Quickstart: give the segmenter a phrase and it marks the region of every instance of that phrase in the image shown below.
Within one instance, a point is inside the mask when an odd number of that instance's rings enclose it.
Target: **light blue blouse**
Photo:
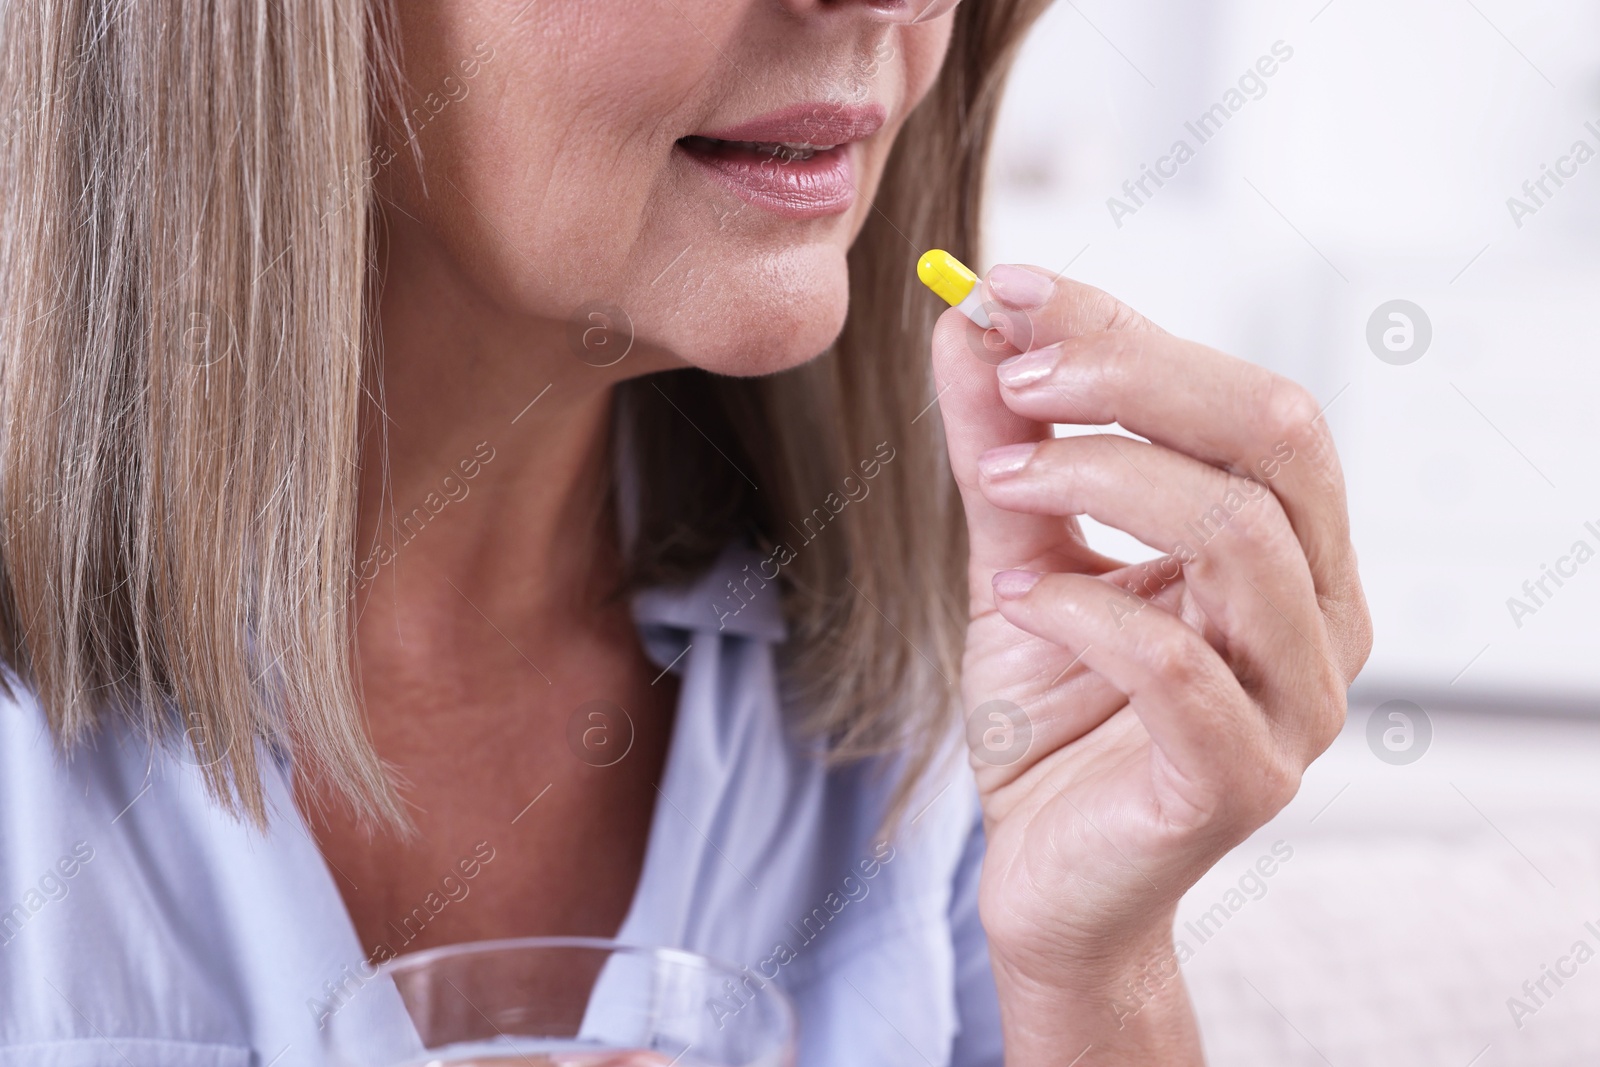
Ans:
[[[875,763],[828,769],[785,731],[775,670],[775,648],[785,637],[776,597],[757,597],[735,614],[725,604],[727,582],[756,557],[736,547],[689,588],[650,591],[635,597],[633,612],[649,656],[680,675],[680,700],[640,882],[618,938],[632,943],[686,947],[772,976],[796,1001],[802,1067],[981,1065],[1002,1062],[996,995],[975,899],[983,842],[975,787],[962,758],[931,779],[911,807],[912,821],[887,845],[874,836],[894,779]],[[115,730],[63,761],[54,752],[37,706],[25,695],[0,705],[0,1067],[292,1067],[321,1064],[319,1024],[336,999],[359,984],[363,953],[337,887],[292,803],[286,764],[264,759],[273,818],[265,835],[225,815],[208,799],[195,766]]]

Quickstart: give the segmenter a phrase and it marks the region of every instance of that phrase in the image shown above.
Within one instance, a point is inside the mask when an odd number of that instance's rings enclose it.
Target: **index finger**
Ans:
[[[1038,267],[1002,263],[992,268],[982,285],[992,301],[984,306],[994,309],[990,313],[996,331],[1019,352],[1074,337],[1100,332],[1127,331],[1165,334],[1161,328],[1123,302],[1101,290]]]

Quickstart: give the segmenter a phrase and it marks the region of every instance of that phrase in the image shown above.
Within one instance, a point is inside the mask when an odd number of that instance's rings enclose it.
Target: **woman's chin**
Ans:
[[[816,358],[831,346],[844,326],[846,301],[842,298],[786,307],[781,314],[770,310],[755,315],[733,310],[706,320],[717,324],[714,328],[674,339],[671,347],[684,363],[715,373],[739,377],[762,376],[798,367]]]

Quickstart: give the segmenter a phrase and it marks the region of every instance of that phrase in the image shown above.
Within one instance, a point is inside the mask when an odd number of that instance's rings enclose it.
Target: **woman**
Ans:
[[[435,944],[560,932],[684,946],[738,962],[787,988],[799,1003],[803,1063],[1191,1064],[1201,1057],[1170,934],[1176,900],[1215,860],[1278,810],[1343,721],[1344,692],[1370,647],[1337,461],[1314,401],[1295,384],[1161,331],[1111,298],[1037,267],[996,266],[984,284],[996,331],[932,312],[913,275],[918,252],[938,245],[972,259],[984,152],[1008,59],[1041,3],[880,0],[422,0],[360,13],[330,0],[232,0],[204,6],[5,4],[3,487],[3,646],[13,697],[0,736],[0,1064],[316,1064],[319,1031],[381,958]],[[1120,526],[1166,555],[1128,568],[1085,547],[1076,514]],[[1115,421],[1149,439],[1051,438],[1049,424]]]

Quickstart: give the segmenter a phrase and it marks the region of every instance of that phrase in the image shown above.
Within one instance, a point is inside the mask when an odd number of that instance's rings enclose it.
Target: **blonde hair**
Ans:
[[[367,737],[349,656],[360,404],[370,364],[374,198],[368,163],[386,100],[400,99],[387,8],[322,0],[220,0],[200,7],[154,2],[117,8],[87,0],[0,1],[0,510],[0,655],[13,683],[32,688],[61,747],[85,740],[109,716],[123,716],[153,740],[191,744],[219,804],[265,821],[257,739],[292,752],[365,817],[403,824],[400,806]],[[975,256],[984,160],[1005,71],[1023,31],[1048,0],[975,0],[958,9],[951,51],[936,88],[903,129],[869,221],[851,253],[851,316],[836,346],[806,367],[770,378],[738,380],[687,370],[622,384],[617,408],[637,446],[640,528],[627,573],[634,586],[673,580],[698,572],[732,536],[777,545],[885,442],[895,451],[871,488],[876,500],[845,508],[782,571],[792,638],[784,666],[797,707],[839,760],[908,748],[900,802],[947,732],[966,613],[964,525],[942,450],[926,357],[936,304],[916,289],[913,260],[927,246]],[[757,471],[758,496],[710,450],[719,446]],[[671,400],[713,439],[681,435]]]

